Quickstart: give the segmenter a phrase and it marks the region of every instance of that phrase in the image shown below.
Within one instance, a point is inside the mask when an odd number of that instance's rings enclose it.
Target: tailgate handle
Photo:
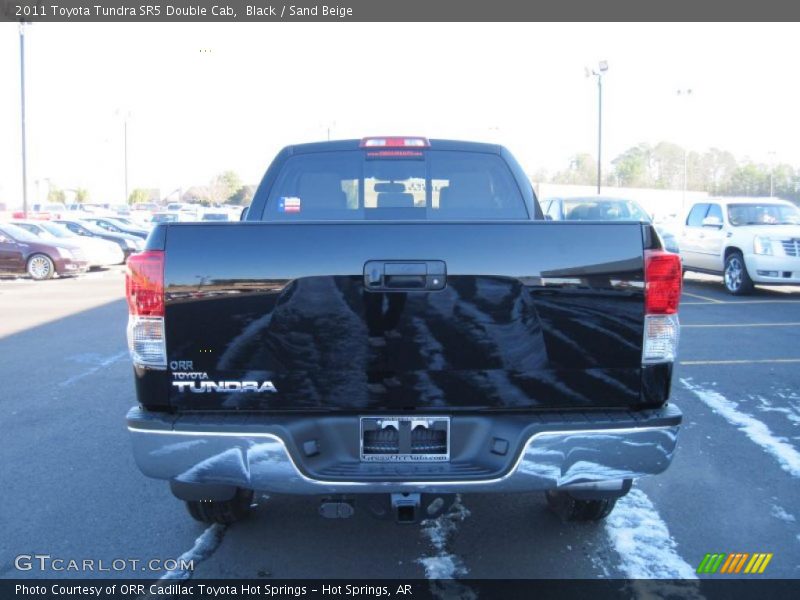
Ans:
[[[424,289],[426,286],[427,266],[423,263],[387,263],[384,267],[384,272],[383,283],[386,288],[395,289]]]
[[[377,291],[412,291],[439,290],[445,288],[446,278],[446,269],[443,261],[368,261],[364,268],[364,285],[368,290]]]

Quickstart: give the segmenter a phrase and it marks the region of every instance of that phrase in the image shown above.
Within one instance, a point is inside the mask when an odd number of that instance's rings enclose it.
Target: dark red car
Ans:
[[[80,246],[64,241],[46,242],[21,228],[9,223],[0,223],[0,274],[27,274],[35,280],[49,279],[56,274],[60,276],[76,275],[88,271],[89,264]]]

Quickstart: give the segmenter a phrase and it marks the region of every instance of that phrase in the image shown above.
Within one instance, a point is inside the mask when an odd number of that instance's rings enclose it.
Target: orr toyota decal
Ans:
[[[244,393],[248,392],[261,393],[267,392],[274,393],[278,391],[271,381],[235,380],[222,380],[216,381],[210,380],[206,372],[193,371],[193,361],[170,361],[170,368],[173,372],[172,386],[180,392],[205,393],[217,392],[226,393]]]

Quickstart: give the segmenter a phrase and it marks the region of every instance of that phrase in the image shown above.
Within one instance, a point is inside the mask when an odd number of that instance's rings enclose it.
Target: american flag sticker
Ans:
[[[301,210],[301,199],[297,197],[281,197],[279,203],[279,212],[292,213],[299,213]]]

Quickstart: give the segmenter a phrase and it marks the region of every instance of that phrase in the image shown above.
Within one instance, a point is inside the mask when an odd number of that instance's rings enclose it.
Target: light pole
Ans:
[[[131,110],[124,110],[117,109],[114,114],[123,118],[123,144],[124,166],[124,194],[125,192],[124,202],[127,206],[129,199],[128,172],[128,121],[131,116]]]
[[[775,155],[775,151],[769,151],[768,155],[770,158],[770,198],[774,197],[774,177]]]
[[[685,209],[686,205],[686,197],[688,182],[688,150],[686,142],[686,134],[684,131],[684,146],[683,175],[682,205],[682,209]],[[690,98],[693,92],[691,88],[687,88],[685,89],[677,89],[677,96],[679,97]],[[686,116],[684,113],[684,129],[686,126]]]
[[[597,190],[598,196],[601,192],[602,168],[602,159],[602,82],[603,76],[608,69],[608,62],[604,60],[598,62],[597,69],[586,69],[586,76],[594,75],[597,79],[598,93],[598,139],[597,178]]]
[[[28,206],[27,183],[27,166],[26,143],[26,97],[25,93],[26,89],[25,78],[25,22],[21,21],[19,25],[20,61],[20,75],[21,107],[21,134],[22,156],[22,178],[23,200],[23,216],[27,219]]]
[[[126,117],[124,124],[124,169],[125,191],[125,204],[127,204],[129,197],[128,174],[128,141],[127,130],[128,122]]]

